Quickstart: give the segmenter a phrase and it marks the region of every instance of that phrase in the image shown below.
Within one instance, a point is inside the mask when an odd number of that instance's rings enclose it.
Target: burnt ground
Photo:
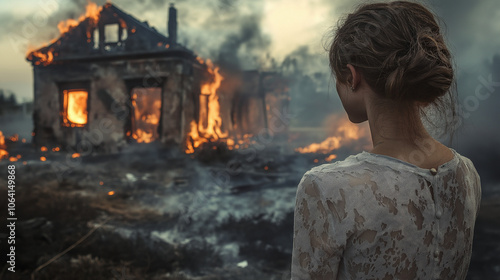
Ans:
[[[36,279],[286,279],[288,274],[292,235],[293,199],[283,205],[259,194],[288,191],[290,197],[303,172],[303,163],[297,163],[300,172],[284,174],[281,169],[290,168],[294,163],[272,151],[267,151],[265,160],[252,154],[238,154],[225,150],[210,149],[194,156],[153,146],[145,149],[137,147],[120,154],[71,158],[71,154],[50,152],[26,152],[25,148],[9,149],[11,155],[22,154],[22,158],[16,163],[16,274],[6,271],[5,253],[2,253],[2,269],[0,279],[30,279],[33,273]],[[13,164],[4,160],[0,162],[1,174],[0,185],[5,186],[7,165]],[[71,246],[75,247],[55,260],[50,260]],[[0,197],[7,198],[7,189],[1,187]],[[6,211],[1,211],[0,220],[6,221]],[[279,168],[274,161],[279,158],[280,163],[288,162]],[[235,156],[240,160],[228,164],[230,158]],[[7,252],[3,238],[1,252]],[[6,232],[2,226],[1,237],[5,237]],[[48,159],[44,162],[40,161],[40,155]]]
[[[472,258],[467,279],[474,280],[490,279],[495,280],[500,280],[500,196],[497,197],[483,198],[480,211],[476,223]]]
[[[295,188],[303,173],[315,164],[315,155],[283,155],[273,150],[244,153],[224,150],[220,146],[192,156],[159,147],[135,148],[113,155],[86,156],[74,159],[67,153],[27,152],[32,147],[20,145],[11,149],[11,154],[24,153],[16,165],[16,274],[6,271],[7,265],[2,265],[1,279],[86,279],[289,279],[289,262],[291,257],[293,210]],[[476,226],[473,256],[468,279],[500,279],[500,197],[483,200]],[[2,171],[0,197],[7,197],[5,174],[9,161],[0,161]],[[1,228],[2,263],[5,264],[5,227]],[[0,220],[5,221],[6,210],[1,210]],[[48,157],[44,163],[38,159],[41,155]]]

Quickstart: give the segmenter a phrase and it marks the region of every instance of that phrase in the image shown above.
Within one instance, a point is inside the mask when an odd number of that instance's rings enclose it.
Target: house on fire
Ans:
[[[87,151],[115,151],[131,142],[146,143],[155,141],[165,144],[174,144],[186,148],[193,139],[193,129],[198,130],[211,123],[206,121],[210,114],[207,93],[202,92],[203,85],[214,80],[213,71],[192,51],[177,43],[177,10],[171,5],[169,9],[168,28],[169,37],[160,34],[156,29],[124,12],[110,2],[95,11],[67,30],[57,39],[48,45],[29,53],[27,60],[32,63],[34,78],[34,125],[33,142],[37,145],[60,145],[68,149]],[[233,137],[232,143],[242,135],[255,134],[268,127],[271,120],[270,112],[277,112],[287,105],[288,94],[282,78],[274,73],[254,72],[244,73],[255,81],[250,87],[247,82],[241,82],[242,88],[221,103],[219,109],[221,132],[220,139]],[[197,137],[210,137],[196,130]]]

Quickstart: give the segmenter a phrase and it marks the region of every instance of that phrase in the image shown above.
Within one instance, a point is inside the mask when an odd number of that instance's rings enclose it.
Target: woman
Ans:
[[[350,120],[355,123],[369,122],[373,144],[372,152],[362,152],[343,161],[316,167],[306,173],[299,184],[296,201],[292,266],[292,279],[465,279],[470,261],[475,220],[479,209],[481,193],[479,177],[471,161],[432,138],[422,124],[421,117],[424,108],[436,105],[445,116],[454,116],[452,95],[453,72],[451,58],[433,14],[425,7],[417,3],[398,1],[364,5],[348,16],[339,26],[329,51],[330,64],[337,81],[336,86],[340,98]]]

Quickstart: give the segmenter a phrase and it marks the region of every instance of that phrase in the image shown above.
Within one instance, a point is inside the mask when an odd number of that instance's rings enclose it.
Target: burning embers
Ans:
[[[35,65],[41,65],[39,64],[46,65],[50,64],[53,60],[53,49],[50,48],[47,52],[48,53],[44,53],[39,51],[35,51],[29,52],[28,56],[26,57],[30,60],[34,60],[36,58],[37,62],[36,60]]]
[[[133,108],[132,129],[132,137],[139,143],[149,143],[158,139],[159,138],[159,134],[158,130],[160,121],[162,100],[161,97],[162,96],[160,87],[152,87],[148,88],[134,88],[132,91],[132,104]]]
[[[87,104],[88,98],[88,91],[81,89],[75,90],[63,90],[63,97],[64,98],[63,105],[63,125],[70,127],[82,127],[87,124],[88,118]]]

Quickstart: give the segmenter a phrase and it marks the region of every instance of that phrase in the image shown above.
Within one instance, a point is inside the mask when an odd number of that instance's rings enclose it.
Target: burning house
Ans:
[[[99,151],[115,151],[131,142],[146,143],[155,141],[164,144],[175,144],[190,152],[205,142],[224,141],[230,148],[235,147],[251,135],[269,127],[269,112],[276,112],[287,105],[288,97],[284,79],[273,73],[246,72],[242,76],[246,81],[240,83],[239,89],[232,89],[220,103],[218,90],[224,79],[217,68],[209,61],[204,61],[193,52],[177,42],[177,12],[173,5],[169,8],[168,37],[161,34],[146,22],[142,22],[110,3],[100,7],[90,2],[85,13],[80,19],[63,21],[58,26],[62,35],[46,46],[29,52],[27,59],[33,64],[34,84],[34,141],[38,146],[55,144],[72,149]],[[281,135],[287,130],[280,130]]]

